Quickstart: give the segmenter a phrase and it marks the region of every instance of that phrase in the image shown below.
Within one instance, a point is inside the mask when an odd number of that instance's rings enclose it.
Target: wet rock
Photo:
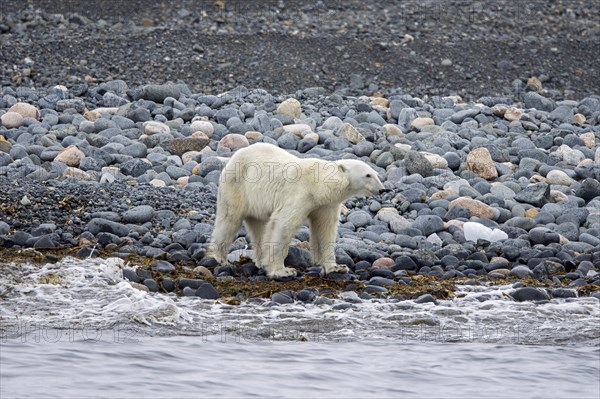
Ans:
[[[415,299],[415,303],[423,304],[424,303],[432,303],[436,305],[438,305],[438,301],[430,294],[424,294]]]
[[[209,283],[205,282],[199,286],[195,292],[195,296],[199,297],[203,299],[209,299],[214,300],[220,298],[220,295],[216,289]]]
[[[526,301],[538,301],[549,300],[548,294],[544,291],[540,289],[536,289],[531,287],[525,287],[523,288],[519,288],[510,294],[515,300],[519,302]]]
[[[271,297],[271,299],[274,303],[281,304],[289,304],[294,302],[294,301],[289,293],[285,292],[276,292],[278,293],[274,293]]]

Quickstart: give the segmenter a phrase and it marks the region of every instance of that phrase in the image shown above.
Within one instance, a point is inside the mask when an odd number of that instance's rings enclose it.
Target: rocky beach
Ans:
[[[349,302],[382,297],[432,302],[453,297],[455,284],[492,285],[513,283],[512,298],[518,302],[600,295],[600,96],[596,41],[600,36],[597,11],[592,2],[495,2],[493,8],[470,2],[425,3],[401,2],[379,9],[370,4],[269,2],[254,7],[245,2],[187,2],[115,5],[104,1],[91,8],[79,7],[80,2],[27,3],[4,1],[0,22],[2,61],[0,112],[0,250],[5,260],[43,262],[56,261],[66,257],[120,257],[129,262],[122,275],[140,290],[238,302],[254,296],[271,298],[274,303],[317,300],[322,296],[347,296]],[[218,265],[204,256],[213,227],[220,170],[234,151],[257,142],[272,143],[298,156],[333,160],[346,158],[367,161],[380,175],[386,191],[378,197],[352,199],[343,205],[335,259],[352,271],[322,278],[310,262],[307,227],[297,233],[285,264],[299,269],[298,279],[270,282],[250,260],[251,243],[243,228],[230,251],[230,265]]]

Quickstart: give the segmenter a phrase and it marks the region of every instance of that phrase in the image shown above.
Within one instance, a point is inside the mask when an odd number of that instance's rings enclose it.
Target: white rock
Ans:
[[[109,184],[113,183],[115,180],[115,176],[111,173],[103,173],[100,179],[100,184],[105,184],[103,183]]]
[[[300,137],[302,137],[302,133],[305,132],[312,132],[312,130],[310,126],[306,124],[289,124],[291,125],[286,125],[282,127],[285,133],[292,133]]]
[[[159,179],[154,179],[150,181],[150,184],[154,186],[155,187],[166,187],[166,183],[163,180]]]
[[[595,155],[595,159],[594,157],[595,161],[593,162],[600,164],[600,147],[596,150]]]
[[[207,121],[198,120],[193,122],[192,122],[191,126],[192,132],[200,132],[205,133],[207,137],[211,137],[212,136],[214,132],[214,128],[212,124],[211,123]]]
[[[421,152],[424,156],[429,162],[432,166],[434,168],[444,169],[448,168],[448,163],[446,159],[439,155],[426,152]]]
[[[171,131],[168,125],[165,124],[157,121],[148,121],[143,123],[144,129],[144,133],[148,135],[158,134],[165,133],[170,133]]]
[[[353,126],[349,123],[344,123],[341,127],[338,132],[338,136],[346,139],[350,142],[354,144],[358,144],[366,141],[365,137]]]
[[[562,157],[563,161],[568,164],[576,166],[580,162],[585,159],[585,155],[581,151],[571,148],[563,143],[556,151],[556,154]]]
[[[401,229],[410,228],[412,224],[406,219],[402,216],[398,215],[399,216],[392,217],[389,221],[390,230],[396,234],[398,234],[399,233]]]
[[[252,258],[253,254],[253,250],[249,249],[239,249],[233,251],[227,255],[227,260],[231,263],[235,263],[240,262],[241,257]]]
[[[95,180],[91,175],[84,171],[80,169],[73,167],[67,167],[63,173],[63,177],[67,178],[71,178],[76,180],[87,181],[95,181]]]
[[[520,119],[522,115],[522,110],[514,107],[510,107],[505,110],[504,114],[504,118],[509,121],[516,121]]]
[[[468,181],[464,179],[459,179],[457,180],[448,182],[444,184],[443,188],[444,190],[451,189],[455,192],[458,193],[460,192],[460,187],[463,186],[470,186],[470,185]]]
[[[3,126],[8,129],[15,128],[17,128],[21,126],[23,122],[23,116],[17,112],[9,111],[2,115],[0,119],[1,121],[2,126]]]
[[[555,185],[559,185],[570,186],[573,180],[563,171],[559,170],[552,170],[547,174],[546,179],[547,183]]]
[[[500,229],[491,229],[479,223],[473,222],[467,222],[463,225],[465,240],[470,241],[477,242],[478,239],[482,239],[490,242],[494,242],[502,240],[508,239],[508,235]]]
[[[293,98],[289,98],[281,103],[278,107],[276,113],[289,116],[292,118],[296,119],[300,117],[302,109],[301,110],[301,105],[299,101]]]
[[[596,141],[595,134],[592,132],[588,132],[580,135],[580,137],[584,142],[587,148],[592,148],[596,145]]]
[[[428,236],[426,240],[431,243],[435,245],[442,246],[443,242],[442,239],[435,233],[433,233],[429,236]]]
[[[13,105],[8,111],[11,112],[15,112],[19,114],[24,118],[30,117],[35,119],[39,119],[40,113],[38,109],[34,106],[30,104],[20,102]]]

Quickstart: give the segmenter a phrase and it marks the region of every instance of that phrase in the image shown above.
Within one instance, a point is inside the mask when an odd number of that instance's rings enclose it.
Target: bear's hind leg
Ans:
[[[333,205],[320,208],[314,211],[309,215],[310,229],[310,241],[314,264],[321,265],[324,274],[335,272],[347,273],[349,270],[347,266],[343,265],[337,265],[335,257],[335,245],[337,233],[337,228],[339,221],[340,205]]]
[[[255,265],[259,268],[263,268],[262,259],[263,242],[263,238],[265,226],[265,222],[254,218],[246,218],[244,221],[250,235],[251,242],[253,249],[254,254],[253,258]]]

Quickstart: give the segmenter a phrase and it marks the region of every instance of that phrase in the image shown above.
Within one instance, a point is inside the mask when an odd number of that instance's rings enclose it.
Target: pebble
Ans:
[[[301,105],[299,101],[293,98],[289,98],[282,102],[277,108],[277,113],[279,114],[286,115],[294,119],[299,119],[302,111]]]
[[[482,147],[473,150],[469,153],[466,160],[467,166],[469,170],[474,172],[478,176],[488,180],[497,178],[498,176],[496,168],[489,151],[487,148]]]
[[[74,145],[70,145],[65,149],[58,154],[54,159],[55,161],[60,162],[72,167],[77,167],[85,156],[85,153],[77,148],[78,147]]]
[[[123,214],[123,219],[125,222],[137,224],[142,224],[151,220],[154,214],[154,208],[149,205],[141,205],[130,209]]]
[[[342,124],[337,133],[340,137],[344,138],[350,142],[354,144],[358,144],[366,141],[365,137],[355,128],[349,123]]]
[[[23,123],[24,119],[22,115],[16,112],[10,111],[8,111],[2,115],[0,119],[1,121],[2,126],[3,126],[8,129],[20,127]]]
[[[243,135],[239,134],[228,134],[221,139],[218,144],[221,148],[222,147],[228,148],[234,150],[242,148],[249,146],[249,142],[247,138]]]
[[[8,109],[8,112],[14,112],[21,115],[24,118],[33,118],[39,121],[40,117],[40,111],[36,107],[32,105],[27,103],[20,102],[15,104]]]
[[[465,197],[460,197],[450,202],[448,206],[450,211],[454,206],[459,206],[465,208],[474,216],[481,217],[479,218],[493,219],[494,215],[494,211],[492,207],[478,200],[473,199]]]

